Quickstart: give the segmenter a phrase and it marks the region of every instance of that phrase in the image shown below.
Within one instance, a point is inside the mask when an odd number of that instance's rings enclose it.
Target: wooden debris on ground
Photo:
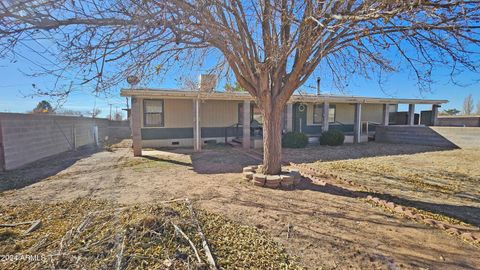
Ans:
[[[136,269],[260,269],[270,268],[281,269],[299,269],[293,259],[275,242],[266,234],[253,227],[243,226],[217,215],[195,209],[190,201],[183,199],[178,199],[150,204],[127,206],[121,206],[108,202],[83,199],[78,199],[71,202],[61,202],[49,204],[40,204],[32,202],[21,205],[9,206],[0,206],[0,224],[17,224],[25,222],[21,225],[0,227],[0,254],[32,254],[41,255],[43,259],[32,261],[22,260],[1,262],[0,268],[15,269]],[[26,225],[30,225],[28,233],[24,234]],[[27,223],[22,220],[34,220]]]

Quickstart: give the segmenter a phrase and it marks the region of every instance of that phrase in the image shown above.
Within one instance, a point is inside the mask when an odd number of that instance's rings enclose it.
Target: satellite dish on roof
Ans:
[[[132,88],[139,83],[139,78],[137,76],[131,75],[127,77],[127,81],[131,86]]]

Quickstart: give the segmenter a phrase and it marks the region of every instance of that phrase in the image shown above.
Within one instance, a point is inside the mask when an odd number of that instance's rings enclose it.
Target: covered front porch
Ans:
[[[191,147],[196,151],[201,151],[203,146],[210,143],[223,143],[244,148],[262,148],[262,122],[261,114],[250,95],[246,93],[226,92],[209,92],[166,90],[148,90],[130,89],[121,91],[123,96],[128,96],[132,98],[131,122],[134,154],[138,156],[142,155],[142,148],[171,147]],[[317,142],[321,133],[330,130],[341,130],[346,136],[345,143],[360,143],[375,139],[375,127],[393,125],[435,125],[440,104],[447,102],[443,100],[394,99],[317,95],[293,95],[287,103],[282,113],[282,133],[293,132],[301,132],[308,135],[312,143]],[[415,114],[415,108],[416,104],[425,104],[431,106],[431,110]],[[408,112],[398,112],[398,104],[408,104]]]

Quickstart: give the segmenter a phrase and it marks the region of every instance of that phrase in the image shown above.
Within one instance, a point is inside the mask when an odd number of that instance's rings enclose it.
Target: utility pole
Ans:
[[[110,107],[110,120],[112,120],[112,104],[108,104]]]

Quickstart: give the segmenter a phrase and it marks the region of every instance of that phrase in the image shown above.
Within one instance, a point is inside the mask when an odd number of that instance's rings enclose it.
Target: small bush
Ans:
[[[305,148],[308,143],[308,137],[304,133],[294,132],[288,132],[283,136],[282,141],[282,146],[288,148]]]
[[[323,132],[320,137],[320,144],[323,145],[335,146],[342,145],[344,142],[345,137],[343,133],[343,132],[336,130],[328,130],[330,131]]]

